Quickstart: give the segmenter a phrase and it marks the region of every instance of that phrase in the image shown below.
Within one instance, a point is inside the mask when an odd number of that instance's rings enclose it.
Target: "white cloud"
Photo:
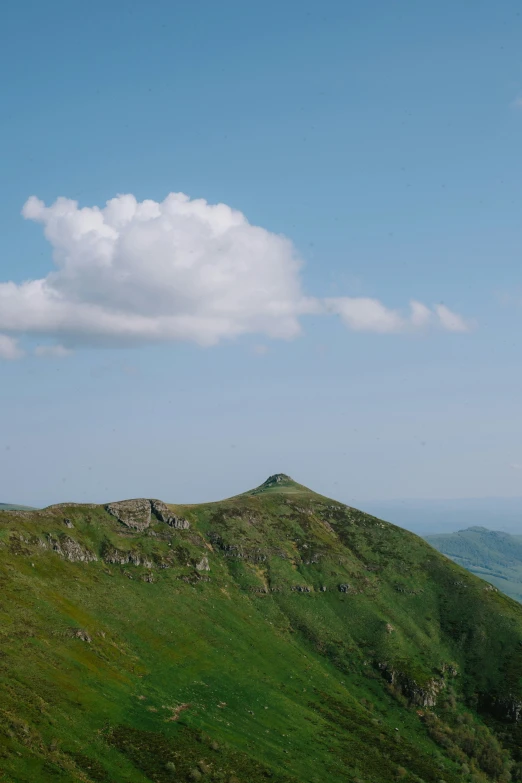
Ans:
[[[435,312],[439,319],[441,326],[448,331],[455,332],[468,332],[472,329],[473,324],[467,321],[457,314],[453,312],[446,306],[441,304],[435,306]]]
[[[338,314],[345,325],[353,330],[377,333],[397,333],[423,330],[433,325],[448,331],[459,332],[469,331],[472,327],[463,318],[443,305],[436,305],[432,310],[422,303],[415,301],[410,301],[410,312],[406,315],[401,314],[398,310],[389,309],[376,299],[360,297],[356,298],[344,297],[325,299],[326,307],[330,312]]]
[[[14,360],[20,358],[24,355],[24,352],[19,348],[17,340],[6,335],[0,334],[0,359],[9,360]]]
[[[511,105],[515,108],[520,109],[522,108],[522,95],[519,95],[513,100]]]
[[[249,334],[291,340],[301,333],[301,315],[337,312],[348,327],[357,331],[398,332],[424,328],[432,322],[456,332],[464,321],[447,309],[431,311],[422,303],[412,302],[410,315],[405,317],[374,299],[359,298],[320,299],[303,294],[300,277],[301,260],[289,239],[250,224],[243,214],[223,204],[211,205],[201,199],[192,200],[182,193],[172,193],[161,203],[150,200],[139,202],[131,195],[119,195],[102,207],[79,208],[77,202],[60,197],[49,208],[33,195],[23,207],[23,217],[43,224],[45,236],[53,248],[54,267],[45,278],[20,283],[0,282],[0,331],[17,335],[41,335],[66,345],[37,348],[38,355],[57,355],[82,343],[132,343],[151,341],[186,340],[209,346],[223,339]]]
[[[71,355],[72,351],[60,344],[55,344],[51,345],[39,345],[35,348],[34,352],[37,356],[41,357],[62,358]]]

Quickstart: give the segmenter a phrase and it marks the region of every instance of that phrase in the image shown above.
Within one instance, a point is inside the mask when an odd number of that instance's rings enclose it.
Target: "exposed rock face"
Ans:
[[[166,504],[159,500],[150,500],[152,511],[157,518],[161,521],[176,529],[181,529],[185,530],[190,528],[190,523],[186,520],[173,514]]]
[[[422,686],[413,679],[402,672],[396,670],[387,663],[379,663],[378,667],[387,681],[398,688],[404,696],[408,698],[411,704],[424,707],[432,707],[436,706],[438,695],[447,685],[443,679],[432,678],[423,684]]]
[[[172,515],[172,513],[166,504],[162,501],[156,499],[150,500],[152,512],[160,521],[164,522],[168,522],[168,521]]]
[[[72,528],[74,527],[72,523],[69,519],[64,519],[64,525],[68,528]]]
[[[347,593],[349,591],[350,587],[348,584],[340,584],[339,587],[339,591],[343,593]]]
[[[128,527],[138,531],[142,531],[150,526],[151,518],[151,502],[146,499],[136,499],[111,503],[105,506],[106,510],[123,524]]]
[[[167,524],[176,529],[187,530],[190,528],[190,523],[186,519],[173,515],[167,520]]]
[[[267,479],[265,483],[268,484],[274,484],[283,483],[286,481],[292,481],[291,477],[285,474],[274,474]]]
[[[131,550],[120,550],[110,545],[104,546],[103,555],[103,560],[109,564],[117,564],[121,565],[130,564],[137,566],[143,566],[149,568],[153,567],[152,561],[140,552]]]
[[[199,563],[197,563],[195,567],[199,571],[210,571],[210,567],[208,559],[208,557],[204,556]]]
[[[49,536],[49,543],[53,551],[54,551],[66,559],[72,562],[90,562],[97,561],[97,556],[92,552],[69,537],[64,535],[58,541]]]

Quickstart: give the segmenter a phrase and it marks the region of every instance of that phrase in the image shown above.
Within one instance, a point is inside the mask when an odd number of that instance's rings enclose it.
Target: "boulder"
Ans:
[[[197,563],[195,567],[199,571],[210,571],[210,567],[208,559],[208,557],[204,556],[199,563]]]

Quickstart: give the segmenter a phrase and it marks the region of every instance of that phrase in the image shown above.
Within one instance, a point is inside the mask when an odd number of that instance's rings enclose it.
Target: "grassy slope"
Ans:
[[[486,580],[516,600],[522,602],[522,537],[516,536],[501,532],[493,531],[480,527],[473,527],[455,533],[426,536],[426,540],[438,550],[475,574]]]
[[[414,535],[322,497],[288,481],[218,503],[171,508],[191,521],[191,531],[176,530],[156,520],[144,533],[130,532],[100,507],[56,507],[36,513],[0,513],[0,763],[1,781],[122,781],[126,782],[212,780],[245,783],[263,781],[388,783],[395,779],[428,783],[499,780],[507,755],[495,745],[491,762],[469,759],[449,738],[466,705],[472,733],[493,747],[496,741],[474,711],[497,695],[521,694],[522,608],[445,558]],[[66,534],[99,556],[97,562],[68,562],[48,545]],[[444,678],[451,697],[433,711],[406,701]],[[110,546],[147,556],[154,567],[107,564],[102,556]],[[508,726],[503,742],[517,755],[518,733]],[[210,560],[210,582],[194,568],[205,553]],[[378,665],[386,664],[396,685],[387,684]],[[459,672],[455,678],[441,672],[450,664]],[[72,530],[64,528],[64,516],[74,523]],[[339,584],[349,584],[348,593],[340,593]],[[499,726],[484,716],[494,730]]]

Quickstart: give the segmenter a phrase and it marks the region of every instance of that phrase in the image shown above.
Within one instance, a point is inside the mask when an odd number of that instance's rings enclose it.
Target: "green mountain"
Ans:
[[[0,512],[0,780],[7,783],[54,781],[157,783],[201,781],[235,783],[388,783],[395,780],[419,783],[503,782],[522,779],[522,607],[445,557],[415,535],[315,493],[279,473],[251,492],[217,503],[181,507],[143,498],[100,506],[66,504],[30,512]]]
[[[522,602],[522,536],[515,536],[507,533],[489,530],[483,527],[474,526],[454,533],[425,536],[426,540],[439,551],[475,574],[486,580],[516,600]]]

